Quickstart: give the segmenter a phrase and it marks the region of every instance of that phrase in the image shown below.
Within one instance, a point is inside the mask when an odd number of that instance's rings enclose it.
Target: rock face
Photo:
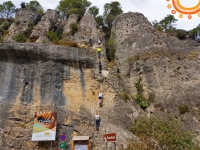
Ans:
[[[137,94],[135,84],[141,76],[142,80],[142,84],[144,87],[146,96],[150,93],[155,94],[155,100],[151,107],[146,111],[150,111],[152,115],[157,114],[164,116],[171,113],[176,116],[179,116],[184,123],[184,128],[195,130],[197,134],[200,134],[199,116],[200,111],[199,102],[200,88],[199,90],[200,80],[199,75],[200,73],[198,69],[200,62],[199,58],[200,54],[199,44],[196,42],[193,43],[188,41],[183,42],[175,37],[170,36],[164,33],[155,30],[141,13],[129,13],[123,14],[116,18],[115,22],[113,23],[112,34],[112,38],[115,42],[115,55],[119,73],[123,82],[123,88],[134,96]],[[182,105],[188,105],[190,112],[180,115],[178,107]]]
[[[24,9],[19,9],[16,14],[15,21],[16,22],[12,23],[9,29],[9,33],[7,35],[4,39],[4,42],[9,41],[13,41],[14,37],[19,34],[28,34],[26,33],[31,32],[32,28],[33,25],[37,24],[37,22],[41,19],[41,15],[35,11],[31,9],[27,8],[22,8]]]
[[[66,37],[67,37],[67,40],[74,41],[78,43],[79,44],[89,45],[89,41],[91,37],[92,41],[92,44],[95,45],[97,44],[98,39],[99,39],[103,40],[103,36],[105,36],[96,28],[97,24],[94,18],[90,13],[86,13],[82,18],[78,24],[79,27],[77,32],[73,35],[69,35],[70,29],[70,24],[73,23],[77,23],[77,21],[78,17],[75,15],[74,14],[70,15],[70,16],[64,28],[64,34],[68,33]]]
[[[97,42],[98,38],[101,38],[98,36],[100,36],[96,27],[97,25],[97,24],[94,18],[90,13],[86,13],[82,18],[79,25],[80,25],[80,28],[77,33],[75,33],[74,37],[73,35],[73,40],[78,42],[81,43],[88,43],[90,38],[92,38],[93,42]]]
[[[45,41],[46,42],[50,42],[50,41],[46,36],[49,31],[53,29],[58,21],[58,19],[59,15],[57,11],[49,9],[48,9],[45,14],[41,19],[41,20],[37,25],[32,32],[30,36],[30,40],[33,42],[37,42],[41,43]]]
[[[70,15],[64,26],[63,33],[66,34],[70,32],[71,31],[70,28],[70,24],[75,23],[77,23],[78,18],[77,15],[73,14],[71,15]]]
[[[0,50],[1,54],[0,61],[0,118],[0,145],[5,150],[13,148],[13,149],[32,150],[30,149],[46,150],[49,146],[49,142],[31,142],[31,138],[34,113],[42,111],[54,111],[58,113],[58,120],[56,141],[53,142],[52,149],[58,149],[60,134],[65,133],[67,134],[67,149],[71,148],[69,144],[73,135],[88,135],[91,137],[91,141],[96,145],[96,149],[104,149],[105,146],[103,141],[101,140],[104,133],[115,132],[119,134],[117,148],[118,150],[132,135],[126,128],[130,127],[133,117],[131,114],[134,107],[126,104],[121,101],[115,101],[115,94],[113,88],[106,82],[104,78],[98,78],[99,75],[94,74],[96,66],[96,55],[95,51],[90,51],[85,49],[65,47],[46,44],[34,43],[27,43],[23,44],[15,43],[5,43],[0,45]],[[95,131],[94,124],[94,115],[97,110],[101,114],[102,120],[101,131],[99,132]],[[100,89],[103,89],[105,100],[103,108],[99,108],[97,96]],[[138,115],[136,108],[136,116]],[[112,147],[113,145],[108,146]]]

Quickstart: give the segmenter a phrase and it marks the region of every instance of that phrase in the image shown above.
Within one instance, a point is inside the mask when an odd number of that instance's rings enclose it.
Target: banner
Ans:
[[[35,114],[34,121],[32,137],[32,141],[42,141],[55,140],[56,134],[57,115],[57,113],[53,112],[36,112]]]

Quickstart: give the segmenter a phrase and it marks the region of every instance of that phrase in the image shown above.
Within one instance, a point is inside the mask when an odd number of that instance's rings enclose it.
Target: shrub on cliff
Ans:
[[[115,42],[113,38],[110,38],[106,43],[106,47],[109,51],[109,55],[108,58],[110,61],[115,59]]]
[[[58,40],[58,36],[54,31],[50,31],[47,33],[47,37],[48,37],[50,41],[54,41]]]
[[[184,131],[181,129],[182,125],[182,122],[172,117],[170,117],[168,121],[165,120],[158,117],[152,117],[150,118],[139,118],[132,127],[131,129],[132,133],[138,136],[142,140],[144,140],[142,142],[149,146],[149,149],[153,149],[152,140],[159,145],[160,148],[165,149],[176,150],[174,149],[189,150],[193,150],[197,148],[193,142],[191,141],[194,137],[194,135],[189,131]]]
[[[135,84],[135,86],[137,90],[136,98],[135,98],[137,103],[139,104],[141,108],[145,110],[150,104],[150,102],[153,102],[155,98],[155,95],[153,93],[149,93],[148,98],[145,97],[144,92],[143,85],[141,84],[142,80],[141,76]]]
[[[72,23],[71,25],[70,23],[70,28],[71,32],[70,30],[71,34],[72,35],[73,35],[78,31],[78,27],[77,23]]]
[[[176,36],[181,40],[185,39],[187,35],[186,30],[185,32],[182,30],[176,30]]]
[[[189,110],[189,109],[187,105],[181,105],[177,108],[179,108],[179,112],[180,114],[184,114],[190,111]]]
[[[19,34],[15,36],[14,39],[15,41],[20,43],[24,43],[28,40],[27,39],[26,35],[22,34]]]

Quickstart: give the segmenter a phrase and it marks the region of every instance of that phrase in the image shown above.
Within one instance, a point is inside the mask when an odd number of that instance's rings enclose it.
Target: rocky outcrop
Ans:
[[[82,45],[88,45],[89,47],[89,42],[91,38],[92,40],[92,44],[93,46],[97,44],[98,39],[104,40],[103,39],[104,34],[99,30],[95,27],[97,27],[97,24],[93,16],[88,12],[82,18],[78,24],[77,19],[78,19],[76,15],[72,14],[67,21],[65,26],[64,27],[64,39],[77,42],[78,44]],[[78,30],[74,35],[70,35],[70,30],[71,32],[70,25],[72,23],[77,23],[78,25]]]
[[[102,35],[99,34],[97,28],[96,29],[97,24],[94,18],[90,13],[86,13],[82,18],[79,25],[80,25],[80,27],[78,31],[78,33],[77,31],[73,37],[73,40],[79,43],[88,43],[90,38],[92,38],[93,43],[97,42],[98,38],[102,38]]]
[[[68,19],[65,23],[63,31],[63,34],[69,34],[71,30],[70,28],[70,24],[75,23],[77,23],[78,18],[77,15],[73,14],[71,15],[70,15]]]
[[[36,26],[32,32],[30,36],[31,43],[32,42],[37,42],[41,43],[45,41],[47,43],[51,41],[46,37],[47,33],[53,29],[54,29],[55,26],[58,21],[58,19],[59,15],[57,11],[49,9],[48,9],[45,14],[41,19],[41,20]]]
[[[32,29],[33,25],[37,24],[37,22],[41,19],[41,15],[38,12],[28,8],[21,8],[23,9],[19,9],[16,14],[15,18],[15,22],[11,24],[10,29],[9,27],[9,32],[4,39],[4,42],[9,41],[13,41],[14,37],[20,34],[30,34],[28,33],[32,31]]]
[[[142,84],[144,87],[146,97],[150,93],[155,94],[155,101],[147,111],[152,112],[148,114],[154,115],[158,114],[164,117],[166,115],[171,113],[176,116],[179,116],[184,123],[184,128],[194,130],[200,135],[199,117],[200,108],[198,98],[200,94],[199,89],[200,80],[199,75],[200,73],[198,69],[200,63],[199,59],[200,51],[198,42],[193,42],[185,41],[183,42],[177,38],[156,30],[151,25],[149,21],[142,14],[129,12],[130,13],[123,14],[116,18],[115,22],[113,24],[111,39],[115,42],[115,54],[117,66],[118,66],[117,71],[124,84],[123,83],[123,88],[130,93],[134,98],[137,93],[135,86],[135,84],[141,76],[142,80]],[[178,107],[182,105],[187,105],[190,111],[186,114],[180,115]]]

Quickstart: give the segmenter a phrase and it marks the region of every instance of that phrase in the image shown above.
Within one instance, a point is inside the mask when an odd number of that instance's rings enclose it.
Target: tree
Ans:
[[[59,6],[58,4],[57,8],[61,13],[61,19],[64,20],[64,19],[69,17],[70,14],[77,14],[79,19],[83,16],[86,11],[86,10],[91,4],[92,3],[86,0],[62,0],[59,2]]]
[[[95,18],[95,19],[97,23],[98,28],[99,27],[103,27],[104,25],[103,16],[100,15]]]
[[[104,12],[103,17],[104,15],[104,20],[105,24],[109,30],[111,30],[112,24],[113,20],[114,22],[115,17],[123,13],[122,7],[121,6],[119,2],[115,1],[114,1],[110,3],[106,3],[104,6]]]
[[[89,8],[89,12],[94,16],[95,19],[99,13],[99,8],[97,6],[93,6]]]
[[[151,22],[154,28],[155,28],[159,31],[163,31],[163,28],[161,24],[156,20],[155,20]]]
[[[184,30],[180,29],[178,29],[174,32],[176,32],[176,38],[177,36],[180,40],[184,40],[188,34],[188,32]]]
[[[117,16],[123,13],[122,8],[119,2],[115,1],[114,1],[110,3],[106,3],[104,6],[104,10],[103,17],[104,23],[103,30],[106,35],[105,34],[106,44],[106,55],[108,60],[112,60],[114,59],[115,51],[115,42],[111,37],[110,39],[112,24],[113,22]]]
[[[175,15],[170,15],[172,14],[168,15],[158,23],[162,26],[162,27],[165,32],[174,30],[176,25],[176,23],[175,25],[176,21],[179,21],[173,16]]]
[[[38,1],[31,1],[28,3],[26,3],[26,7],[29,8],[30,8],[37,11],[38,12],[42,14],[44,13],[43,7],[42,7]]]
[[[197,27],[190,30],[189,29],[189,34],[193,40],[194,38],[195,40],[195,36],[196,36],[199,31],[200,33],[200,24],[198,25],[197,26]]]
[[[4,2],[4,3],[0,5],[0,16],[3,18],[9,18],[14,16],[15,14],[15,5],[10,1],[6,1],[8,2]]]

